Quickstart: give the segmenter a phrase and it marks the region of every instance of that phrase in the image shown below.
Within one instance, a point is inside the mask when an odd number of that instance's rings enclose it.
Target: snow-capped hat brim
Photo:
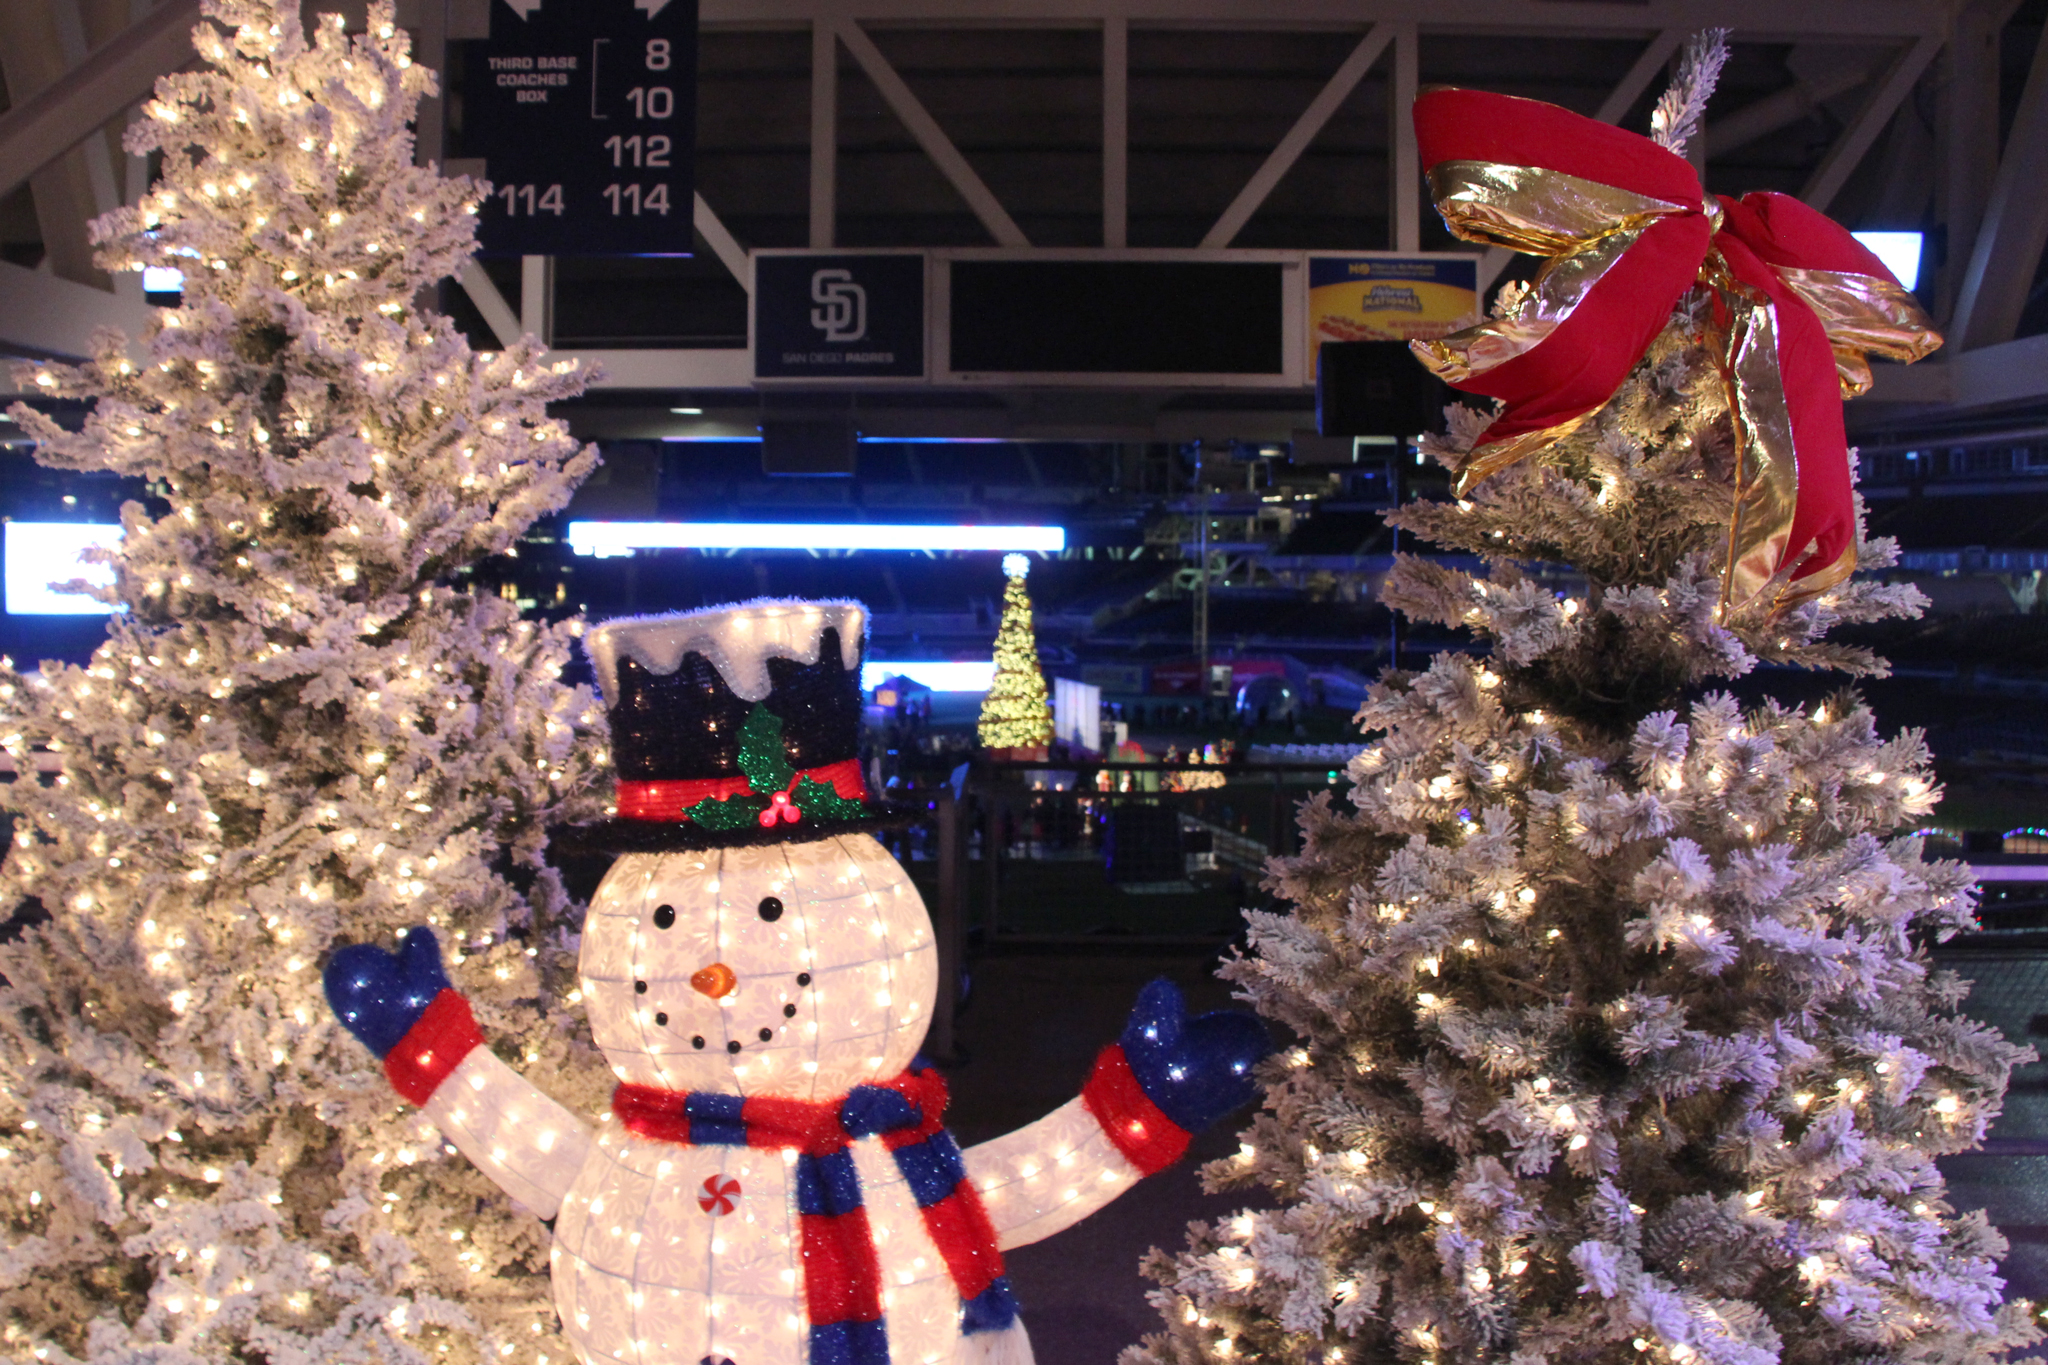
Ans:
[[[856,817],[835,819],[809,819],[767,827],[755,825],[721,831],[692,823],[612,818],[583,825],[559,827],[552,832],[551,844],[566,853],[616,855],[640,852],[662,852],[803,843],[856,833],[870,833],[907,824],[927,813],[916,806],[871,802],[868,811]]]

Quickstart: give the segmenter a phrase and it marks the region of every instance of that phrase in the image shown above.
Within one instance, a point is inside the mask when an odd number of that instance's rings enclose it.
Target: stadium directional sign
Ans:
[[[530,255],[688,255],[692,249],[697,0],[491,0],[490,38],[469,47],[464,85],[463,142],[466,155],[483,158],[494,192],[481,208],[480,237],[484,253]]]

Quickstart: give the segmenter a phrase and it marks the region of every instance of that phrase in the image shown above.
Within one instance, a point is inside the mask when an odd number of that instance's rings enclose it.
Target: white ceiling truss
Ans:
[[[1719,99],[1697,153],[1712,176],[1731,159],[1824,129],[1828,139],[1781,168],[1808,203],[1836,211],[1899,199],[1883,176],[1911,180],[1897,126],[1931,109],[1923,185],[1906,185],[1947,233],[1947,258],[1922,290],[1951,331],[1950,352],[1910,371],[1883,367],[1877,399],[1931,405],[2048,400],[2048,367],[2031,363],[2044,338],[2016,339],[2048,232],[2048,29],[2000,153],[1999,40],[2018,0],[1665,0],[1618,4],[1580,0],[980,0],[699,0],[706,47],[734,37],[772,39],[793,65],[794,145],[774,152],[797,168],[773,210],[791,223],[780,239],[734,177],[701,175],[692,218],[709,254],[745,289],[751,246],[846,246],[850,207],[875,195],[853,160],[847,82],[876,98],[965,213],[973,241],[910,240],[893,245],[997,245],[1021,250],[1158,245],[1157,213],[1141,227],[1139,203],[1159,193],[1141,136],[1139,103],[1161,35],[1245,35],[1282,44],[1310,37],[1335,66],[1279,72],[1254,91],[1271,138],[1257,156],[1215,157],[1190,205],[1217,199],[1184,246],[1216,251],[1277,245],[1256,230],[1329,130],[1357,116],[1367,84],[1385,102],[1373,155],[1379,240],[1292,244],[1411,251],[1442,244],[1423,194],[1407,108],[1422,81],[1486,82],[1456,55],[1530,49],[1535,64],[1582,46],[1573,106],[1610,122],[1640,116],[1687,33],[1711,25],[1733,27],[1737,43],[1768,46],[1775,80]],[[79,355],[96,325],[139,326],[147,308],[134,281],[107,281],[84,249],[86,219],[143,189],[141,173],[110,140],[158,75],[185,60],[199,0],[8,0],[0,5],[0,64],[12,101],[0,118],[0,205],[31,201],[43,248],[35,266],[0,260],[0,347],[17,353]],[[1046,217],[1021,200],[1017,179],[971,138],[926,57],[948,40],[1054,33],[1079,41],[1092,146],[1083,149],[1098,170],[1086,243],[1047,240]],[[744,349],[580,346],[619,389],[747,390],[750,367]],[[496,336],[553,332],[554,266],[531,257],[513,278],[473,263],[459,282]],[[481,35],[489,0],[409,0],[399,8],[425,62],[442,65],[450,42]],[[1511,261],[1507,252],[1488,252],[1482,273],[1490,281]],[[441,151],[438,104],[421,153]]]

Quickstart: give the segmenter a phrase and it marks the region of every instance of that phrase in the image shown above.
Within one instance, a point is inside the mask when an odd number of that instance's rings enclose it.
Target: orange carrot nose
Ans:
[[[714,963],[691,975],[690,982],[694,989],[716,1001],[734,992],[737,986],[737,978],[732,969],[722,963]]]

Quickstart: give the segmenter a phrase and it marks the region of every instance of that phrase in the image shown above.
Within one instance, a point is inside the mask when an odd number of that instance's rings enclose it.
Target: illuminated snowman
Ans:
[[[941,1125],[945,1083],[917,1057],[939,987],[934,931],[916,889],[869,831],[892,815],[865,790],[858,752],[866,610],[856,602],[761,601],[699,612],[615,621],[592,630],[586,642],[608,704],[619,771],[617,818],[584,831],[586,843],[618,854],[587,915],[579,968],[593,1035],[619,1080],[609,1114],[596,1125],[567,1110],[484,1048],[466,1002],[448,983],[432,933],[413,929],[394,954],[366,944],[338,950],[326,970],[327,995],[344,1024],[381,1057],[393,1085],[509,1194],[542,1218],[555,1218],[552,1279],[565,1334],[588,1365],[1028,1365],[1032,1357],[1000,1253],[1062,1230],[1182,1153],[1191,1134],[1252,1096],[1251,1065],[1266,1049],[1264,1029],[1248,1016],[1223,1012],[1184,1020],[1179,993],[1164,980],[1145,988],[1121,1040],[1104,1051],[1078,1097],[1039,1121],[962,1153]]]

